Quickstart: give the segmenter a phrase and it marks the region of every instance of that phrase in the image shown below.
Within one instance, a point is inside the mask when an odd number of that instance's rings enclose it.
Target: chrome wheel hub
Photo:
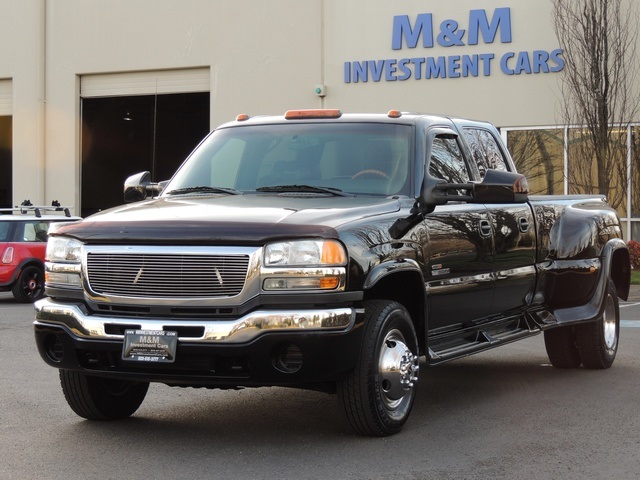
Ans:
[[[605,346],[609,350],[614,350],[617,344],[617,331],[615,307],[613,299],[609,295],[607,298],[605,310],[603,316],[603,330]]]
[[[411,399],[412,391],[418,379],[419,367],[419,356],[413,354],[407,345],[403,335],[399,330],[390,330],[382,343],[378,365],[379,377],[379,383],[383,401],[388,410],[395,410],[404,406]]]

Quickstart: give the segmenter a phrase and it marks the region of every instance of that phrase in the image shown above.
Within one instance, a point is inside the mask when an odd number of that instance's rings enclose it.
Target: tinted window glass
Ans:
[[[5,242],[9,240],[9,234],[11,222],[1,222],[0,220],[0,242]]]
[[[436,137],[433,142],[431,150],[431,156],[429,168],[429,173],[434,177],[442,179],[450,183],[465,183],[469,181],[469,174],[456,139]]]
[[[249,193],[256,192],[261,188],[288,185],[306,185],[335,188],[349,193],[373,195],[409,194],[410,161],[413,130],[411,126],[403,125],[356,123],[297,123],[274,125],[257,125],[221,129],[214,132],[179,171],[165,190],[167,196],[174,190],[198,186],[225,187]]]
[[[473,161],[475,162],[482,178],[488,169],[492,169],[504,171],[508,170],[507,164],[495,139],[489,131],[478,129],[467,128],[464,131],[465,138],[471,151]]]

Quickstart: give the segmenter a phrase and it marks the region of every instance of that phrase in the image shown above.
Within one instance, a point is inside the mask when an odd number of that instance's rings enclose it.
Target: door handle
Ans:
[[[483,219],[479,221],[479,226],[480,234],[485,237],[489,237],[492,235],[492,231],[490,221],[486,220]]]
[[[528,219],[525,217],[520,217],[518,220],[518,224],[520,232],[523,233],[527,233],[530,225]]]

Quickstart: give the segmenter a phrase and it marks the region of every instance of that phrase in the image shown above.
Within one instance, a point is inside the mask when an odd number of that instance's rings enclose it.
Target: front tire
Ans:
[[[605,300],[605,308],[601,318],[594,322],[576,327],[576,336],[577,346],[583,364],[585,368],[594,369],[605,369],[611,367],[616,357],[619,339],[620,325],[619,303],[616,289],[613,281],[609,280],[607,294]]]
[[[375,436],[387,436],[399,432],[409,417],[415,399],[419,368],[419,354],[417,338],[409,313],[403,306],[396,302],[381,300],[365,302],[364,335],[357,367],[337,384],[338,394],[347,417],[353,429],[359,434]]]
[[[89,420],[115,420],[129,417],[137,410],[144,400],[149,386],[149,382],[132,382],[96,377],[73,371],[60,370],[60,380],[65,399],[73,411],[78,415]]]

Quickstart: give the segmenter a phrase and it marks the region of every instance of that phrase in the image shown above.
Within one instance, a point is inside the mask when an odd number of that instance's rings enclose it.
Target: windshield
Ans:
[[[329,195],[331,191],[369,195],[409,195],[409,161],[411,149],[412,127],[404,125],[361,123],[313,123],[248,126],[221,129],[214,132],[193,154],[179,170],[166,188],[164,195],[188,194],[224,194],[225,189],[237,193],[303,192]]]

